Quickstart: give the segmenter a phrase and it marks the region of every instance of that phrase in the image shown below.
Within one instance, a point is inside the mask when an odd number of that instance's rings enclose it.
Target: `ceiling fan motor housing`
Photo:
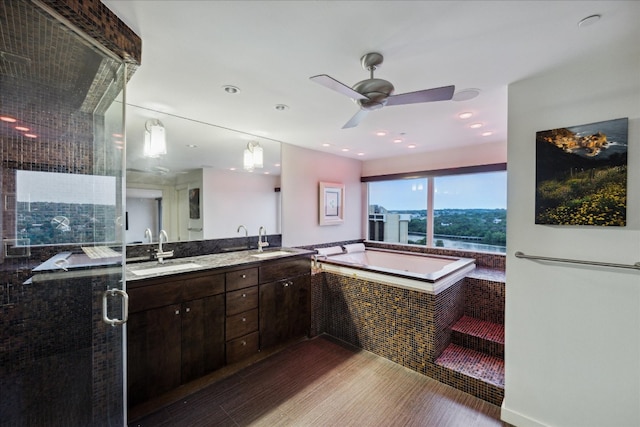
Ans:
[[[353,87],[354,90],[367,97],[368,99],[357,100],[357,102],[363,109],[370,110],[375,110],[383,107],[386,103],[389,96],[393,94],[394,90],[394,86],[389,82],[383,79],[371,78],[356,83]]]

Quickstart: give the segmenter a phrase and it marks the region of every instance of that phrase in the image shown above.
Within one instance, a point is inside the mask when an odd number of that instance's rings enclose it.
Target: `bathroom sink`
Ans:
[[[145,275],[165,273],[174,272],[191,269],[198,268],[202,266],[195,263],[185,263],[183,264],[165,265],[143,269],[131,271],[132,274],[139,276]]]
[[[277,257],[280,256],[289,255],[292,253],[291,252],[279,250],[274,250],[276,251],[272,251],[255,254],[251,255],[254,257],[262,259],[267,258]]]

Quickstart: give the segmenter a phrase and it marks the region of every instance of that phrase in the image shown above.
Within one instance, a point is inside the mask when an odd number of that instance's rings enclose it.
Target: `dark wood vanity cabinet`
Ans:
[[[127,323],[128,403],[132,407],[161,395],[185,383],[201,377],[227,364],[233,364],[258,353],[260,349],[280,344],[309,333],[310,325],[310,260],[306,257],[299,256],[256,263],[247,268],[230,267],[219,270],[132,281],[128,283],[129,303],[129,319]]]
[[[130,407],[136,405],[223,366],[225,354],[225,314],[224,275],[195,275],[176,278],[154,279],[146,281],[133,282],[129,289],[130,311],[127,327],[128,398]]]
[[[261,267],[260,274],[259,296],[260,302],[260,348],[266,348],[286,342],[294,338],[309,334],[311,318],[310,311],[310,266],[308,258],[299,258],[280,262],[274,262]]]

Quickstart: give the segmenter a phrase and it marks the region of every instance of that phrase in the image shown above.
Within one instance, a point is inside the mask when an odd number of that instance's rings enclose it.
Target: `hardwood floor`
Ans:
[[[506,426],[499,419],[500,408],[368,352],[359,350],[326,335],[298,343],[234,374],[218,381],[185,398],[141,419],[131,422],[129,426],[190,426],[390,426],[465,427]]]

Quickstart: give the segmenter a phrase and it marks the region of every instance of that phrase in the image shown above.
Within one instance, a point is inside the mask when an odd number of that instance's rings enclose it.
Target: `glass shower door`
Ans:
[[[29,0],[0,1],[0,217],[2,240],[0,247],[0,426],[121,426],[125,423],[123,322],[126,317],[126,296],[123,279],[124,251],[123,241],[124,89],[126,65],[44,11]]]

